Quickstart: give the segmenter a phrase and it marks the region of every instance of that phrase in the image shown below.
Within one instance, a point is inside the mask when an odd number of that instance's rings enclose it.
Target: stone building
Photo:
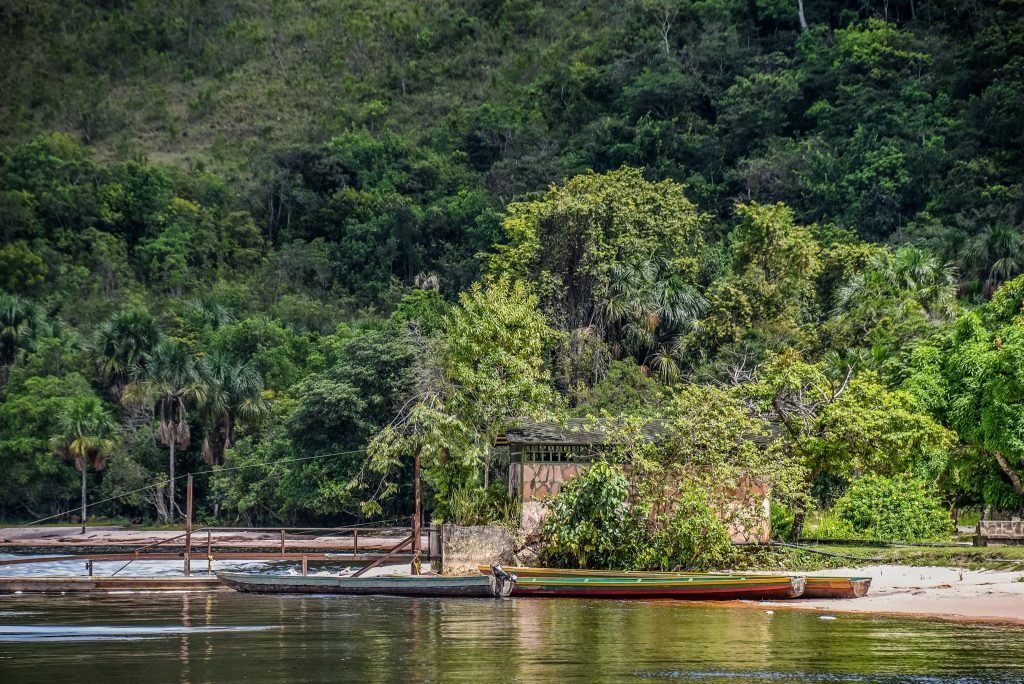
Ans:
[[[529,534],[536,530],[545,515],[543,498],[559,493],[563,483],[572,478],[608,449],[609,422],[589,419],[568,419],[566,423],[523,421],[498,438],[497,445],[507,445],[510,453],[508,480],[510,493],[522,500],[522,529]],[[769,493],[766,487],[752,483],[743,493],[726,494],[726,507],[741,506],[743,501],[757,501],[760,514],[757,524],[741,529],[728,525],[733,541],[767,541],[770,537],[769,512]],[[644,424],[641,430],[644,439],[656,442],[668,435],[666,421],[654,419]]]

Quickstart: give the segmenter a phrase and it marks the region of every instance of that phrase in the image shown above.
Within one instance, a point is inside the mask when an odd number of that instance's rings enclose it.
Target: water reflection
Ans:
[[[218,592],[214,594],[136,594],[109,596],[21,596],[0,598],[0,682],[132,681],[256,681],[544,681],[553,679],[611,681],[659,679],[699,682],[914,682],[925,684],[1024,683],[1024,629],[840,615],[836,621],[821,621],[813,614],[745,608],[706,607],[680,603],[515,599],[507,601],[326,596],[257,596]]]

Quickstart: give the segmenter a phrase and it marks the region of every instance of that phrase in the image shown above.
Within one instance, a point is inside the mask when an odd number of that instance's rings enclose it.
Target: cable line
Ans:
[[[355,450],[278,460],[271,463],[257,463],[228,467],[222,466],[194,473],[187,473],[174,477],[174,481],[186,478],[190,475],[201,475],[259,467],[268,467],[279,464],[302,461],[314,460],[336,456],[347,455],[364,452],[365,448]],[[123,498],[132,494],[167,485],[172,479],[166,478],[160,481],[150,484],[143,487],[90,503],[91,507],[104,503]],[[71,509],[66,512],[53,515],[22,524],[20,527],[26,527],[67,515],[75,509]]]

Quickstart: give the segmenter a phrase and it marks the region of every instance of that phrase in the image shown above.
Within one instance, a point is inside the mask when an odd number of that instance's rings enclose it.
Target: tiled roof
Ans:
[[[626,421],[609,419],[569,418],[564,422],[519,420],[514,427],[509,427],[504,435],[499,438],[497,443],[532,445],[539,444],[575,445],[585,446],[605,444],[609,434],[620,430],[628,434]],[[664,419],[648,419],[640,428],[643,439],[652,442],[657,442],[666,438],[670,433],[670,422]],[[775,429],[776,435],[769,437],[755,436],[754,441],[766,444],[772,441],[778,433]]]

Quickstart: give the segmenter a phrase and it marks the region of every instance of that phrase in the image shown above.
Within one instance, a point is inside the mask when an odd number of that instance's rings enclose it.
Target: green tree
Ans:
[[[851,340],[858,340],[877,357],[889,359],[916,338],[928,335],[953,319],[957,313],[956,294],[957,277],[952,265],[942,263],[931,254],[912,246],[905,246],[894,251],[886,250],[875,253],[862,268],[837,290],[835,308],[832,318],[825,328],[836,340],[839,348],[852,348]]]
[[[836,503],[834,511],[839,518],[848,522],[853,530],[874,539],[909,541],[919,540],[948,539],[954,527],[949,511],[936,494],[933,484],[908,474],[900,474],[890,477],[869,474],[856,480]]]
[[[645,179],[642,170],[627,167],[603,174],[586,174],[571,179],[560,187],[552,187],[541,200],[510,204],[504,225],[510,242],[499,246],[490,263],[491,272],[509,274],[535,283],[543,309],[557,328],[571,332],[592,327],[612,346],[614,356],[632,352],[640,362],[665,360],[658,370],[667,377],[675,377],[677,366],[671,355],[675,337],[688,329],[702,310],[703,300],[694,287],[708,218],[685,196],[683,186],[671,181],[652,182]]]
[[[181,345],[171,340],[163,340],[157,344],[147,358],[145,368],[135,370],[133,380],[122,392],[122,401],[125,405],[146,404],[152,407],[159,426],[160,441],[169,449],[166,510],[159,510],[161,517],[173,523],[175,505],[175,455],[177,447],[186,447],[190,444],[191,433],[188,416],[190,406],[202,406],[207,399],[209,388],[204,384],[194,359]]]
[[[935,415],[947,422],[971,448],[971,460],[978,459],[981,466],[981,482],[973,487],[979,502],[1010,510],[1018,510],[1024,507],[1024,487],[1021,476],[1024,464],[1024,421],[1021,417],[1024,406],[1024,342],[1022,308],[1024,304],[1024,278],[1019,277],[1004,284],[987,304],[960,317],[950,334],[919,345],[914,352],[904,385],[930,407]],[[972,463],[961,463],[964,470],[978,470]]]
[[[131,379],[132,373],[138,373],[145,368],[146,361],[161,339],[161,333],[156,322],[148,312],[143,310],[136,310],[117,314],[101,324],[96,333],[92,353],[101,377],[108,385],[115,400],[120,401],[122,392]]]
[[[205,388],[205,396],[201,409],[201,414],[206,427],[202,448],[204,460],[210,465],[223,465],[225,450],[234,447],[237,423],[240,421],[257,426],[269,413],[269,403],[265,397],[262,379],[251,365],[230,358],[222,354],[213,354],[202,359],[198,367],[197,374]]]
[[[31,249],[27,243],[22,241],[0,246],[0,271],[3,275],[0,281],[0,289],[24,295],[34,292],[45,282],[49,270],[43,259]]]
[[[892,475],[919,467],[934,457],[947,453],[955,445],[955,435],[931,418],[909,393],[886,388],[873,373],[856,374],[849,368],[837,375],[823,363],[809,364],[795,351],[790,349],[772,358],[760,372],[760,383],[750,388],[766,415],[782,428],[786,450],[804,466],[808,488],[825,475],[846,479],[862,473]],[[798,503],[792,535],[797,539],[802,532],[806,502]]]
[[[385,473],[396,465],[399,459],[419,451],[436,493],[442,517],[447,493],[459,488],[489,486],[495,438],[516,418],[543,416],[558,405],[558,399],[550,385],[550,374],[543,366],[543,348],[557,338],[538,309],[536,297],[525,284],[501,279],[482,286],[477,283],[459,297],[459,304],[446,318],[439,336],[423,347],[417,364],[415,388],[393,421],[376,435],[369,446],[374,470]],[[391,493],[394,485],[383,491]]]
[[[730,272],[712,285],[708,296],[710,303],[707,314],[700,323],[700,336],[715,344],[740,341],[752,333],[766,335],[777,344],[786,342],[797,334],[799,326],[808,319],[808,310],[815,298],[815,280],[821,270],[820,248],[810,228],[795,224],[792,210],[782,204],[766,205],[752,203],[738,206],[736,211],[740,221],[730,234],[731,256]]]
[[[987,226],[971,238],[965,249],[966,262],[984,279],[984,293],[990,296],[1006,281],[1020,274],[1024,269],[1024,238],[1019,227],[1002,224]]]
[[[104,469],[111,454],[118,442],[119,428],[115,419],[98,398],[93,397],[87,399],[74,401],[59,415],[57,425],[58,433],[51,438],[50,447],[58,455],[74,464],[81,474],[81,533],[85,535],[87,514],[87,470],[91,467],[97,471]]]
[[[41,322],[40,312],[32,301],[13,295],[0,292],[0,399],[3,399],[11,368],[16,362],[21,351],[27,347]]]
[[[353,483],[366,460],[363,450],[371,436],[383,426],[412,388],[414,351],[400,329],[392,325],[356,331],[344,329],[321,340],[317,363],[322,367],[299,382],[272,403],[272,419],[264,421],[265,429],[241,438],[234,449],[226,451],[226,463],[251,467],[228,471],[218,478],[218,487],[228,508],[254,522],[269,517],[278,522],[314,518],[328,520],[359,515],[359,494]],[[387,513],[407,513],[411,494],[406,486],[388,504]],[[326,456],[322,458],[288,462],[295,457]]]

